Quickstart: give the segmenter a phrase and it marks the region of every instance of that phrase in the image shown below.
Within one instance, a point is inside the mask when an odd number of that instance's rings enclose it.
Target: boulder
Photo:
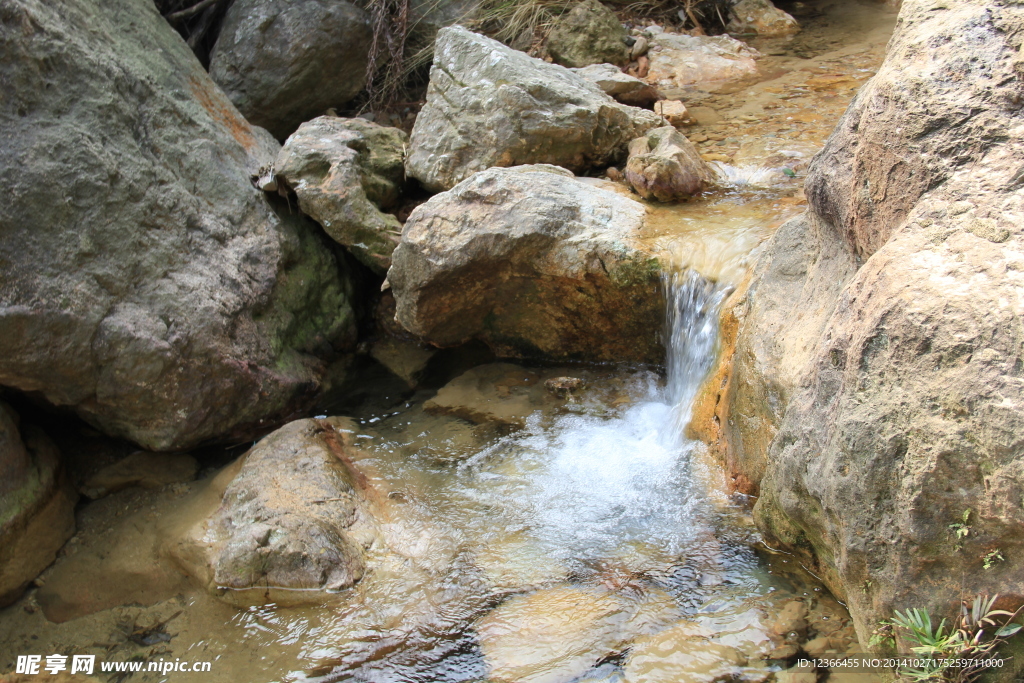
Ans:
[[[573,70],[576,74],[595,84],[605,93],[621,103],[638,107],[649,107],[660,98],[656,89],[640,79],[625,73],[613,64],[606,64],[602,63],[579,68]]]
[[[579,68],[594,64],[609,63],[620,67],[630,61],[630,49],[627,45],[627,32],[613,12],[598,0],[582,0],[554,21],[545,44],[555,62],[564,66]]]
[[[60,464],[57,448],[40,429],[30,426],[19,429],[19,416],[5,403],[0,402],[0,608],[18,599],[28,584],[53,562],[57,552],[73,534],[75,529],[74,506],[77,499],[67,482]]]
[[[1001,593],[1018,603],[1024,593],[1024,565],[997,559],[1024,553],[1022,494],[1024,410],[1019,303],[1013,294],[1024,259],[1024,200],[1019,191],[1024,163],[1021,74],[1014,69],[1019,46],[1005,39],[1024,19],[1024,9],[1007,6],[994,13],[987,2],[968,0],[935,12],[933,2],[906,0],[883,66],[855,99],[807,174],[808,215],[784,226],[766,246],[743,301],[737,305],[738,339],[734,371],[719,417],[727,444],[743,444],[738,464],[760,488],[754,519],[777,543],[799,555],[848,604],[861,642],[867,644],[873,628],[896,609],[921,608],[948,617],[964,596]],[[949,525],[966,522],[970,533],[960,538]]]
[[[695,623],[684,621],[669,628],[636,640],[633,644],[623,666],[626,681],[630,683],[674,683],[678,681],[697,683],[712,683],[723,680],[748,680],[742,676],[748,659],[736,648],[709,640],[710,632]]]
[[[676,100],[659,100],[654,105],[654,109],[655,113],[661,116],[671,125],[675,127],[681,127],[695,124],[696,122],[683,102]]]
[[[186,531],[169,549],[172,556],[207,588],[236,604],[259,604],[265,601],[292,604],[322,601],[328,593],[353,586],[366,572],[364,552],[380,540],[374,512],[379,501],[372,485],[353,463],[352,437],[357,427],[344,417],[293,421],[264,438],[248,451],[224,490],[219,508]]]
[[[671,125],[649,131],[646,135],[631,142],[629,146],[629,157],[625,171],[626,180],[642,197],[666,202],[687,199],[715,186],[715,174],[702,158],[694,145]]]
[[[250,183],[250,175],[272,162],[280,147],[264,130],[249,126],[206,74],[195,57],[148,0],[71,0],[58,6],[42,0],[10,0],[0,27],[0,73],[4,82],[18,85],[0,108],[0,175],[9,197],[0,207],[0,257],[5,283],[0,289],[0,384],[35,393],[53,404],[70,407],[99,429],[154,450],[177,449],[244,430],[307,405],[318,387],[326,359],[354,344],[355,328],[347,278],[314,228],[271,203]]]
[[[221,30],[211,56],[210,75],[241,113],[253,124],[267,128],[278,140],[283,140],[303,122],[322,114],[329,108],[343,106],[363,89],[366,83],[367,62],[373,35],[369,12],[343,0],[235,0],[225,16]]]
[[[694,36],[652,30],[651,45],[648,51],[649,67],[646,80],[660,89],[675,88],[749,78],[757,75],[756,58],[760,56],[756,50],[727,35],[713,36]]]
[[[412,333],[437,346],[454,346],[472,339],[484,340],[499,356],[661,363],[664,354],[658,338],[664,312],[658,262],[634,243],[645,217],[645,206],[619,193],[577,180],[570,172],[551,166],[537,165],[485,170],[416,208],[407,221],[388,276],[396,301],[396,319]]]
[[[730,33],[755,33],[762,37],[782,37],[792,35],[800,31],[800,25],[792,16],[774,6],[770,0],[740,0],[732,5],[730,19],[727,28]]]
[[[626,143],[662,121],[651,112],[623,105],[613,100],[596,85],[565,68],[536,59],[455,25],[439,31],[425,104],[417,118],[411,136],[406,171],[431,191],[446,191],[474,173],[495,166],[548,163],[578,171],[595,166],[605,166],[624,158]]]
[[[288,138],[274,163],[275,190],[294,190],[301,210],[319,223],[331,238],[344,246],[362,263],[383,274],[390,265],[391,254],[398,242],[402,226],[394,215],[383,213],[398,201],[404,181],[404,154],[409,137],[400,129],[382,126],[359,118],[352,119],[324,116],[304,123]]]

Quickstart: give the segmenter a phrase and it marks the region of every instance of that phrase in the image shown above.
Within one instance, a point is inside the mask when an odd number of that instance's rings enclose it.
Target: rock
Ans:
[[[818,675],[813,665],[807,664],[803,665],[798,665],[776,673],[776,680],[780,683],[817,683]]]
[[[1018,49],[1004,38],[1024,17],[1021,8],[995,13],[981,0],[951,3],[940,13],[929,2],[906,0],[884,64],[851,105],[807,173],[808,214],[785,225],[766,245],[742,304],[737,307],[738,339],[734,373],[722,401],[726,443],[742,447],[731,462],[761,486],[754,519],[776,544],[796,553],[849,608],[861,643],[867,643],[876,624],[897,609],[919,608],[943,615],[964,596],[1013,592],[1024,583],[1024,565],[1000,561],[984,570],[984,556],[996,548],[1007,558],[1024,552],[1021,476],[1024,468],[1018,435],[1024,431],[1018,304],[1006,293],[1016,287],[1018,266],[1024,263],[1024,198],[1020,197],[1021,117],[1006,103],[1020,100],[1020,83],[1012,66]],[[970,509],[970,534],[958,541],[949,529]],[[974,230],[977,220],[986,220],[1006,241],[994,242]]]
[[[661,119],[650,112],[617,103],[589,81],[560,66],[541,61],[456,25],[439,31],[426,102],[417,117],[410,141],[410,151],[406,164],[408,175],[417,179],[430,191],[445,191],[478,171],[492,167],[551,162],[575,170],[608,165],[623,158],[627,142],[661,123]]]
[[[107,467],[92,475],[81,487],[82,494],[92,499],[96,499],[129,487],[158,488],[169,484],[192,481],[198,469],[198,463],[192,456],[185,454],[163,454],[138,451]]]
[[[488,680],[498,683],[567,683],[588,670],[601,659],[622,649],[632,636],[654,630],[677,611],[666,594],[653,590],[649,599],[633,599],[624,592],[612,592],[579,587],[567,584],[508,599],[477,622],[474,629],[489,672]]]
[[[516,365],[508,363],[495,363],[474,368],[453,379],[424,404],[424,410],[433,414],[451,415],[475,423],[491,422],[519,427],[525,426],[527,417],[541,406],[545,396],[538,374]]]
[[[800,31],[799,23],[790,15],[774,6],[770,0],[740,0],[732,5],[732,15],[726,29],[731,33],[755,33],[762,37],[780,37],[792,35]]]
[[[659,96],[657,90],[640,79],[623,72],[613,64],[594,64],[583,68],[573,69],[576,74],[595,84],[605,93],[621,103],[638,107],[649,107],[658,100]]]
[[[828,637],[819,636],[810,640],[802,645],[802,650],[808,655],[813,658],[818,658],[823,657],[825,653],[833,649]]]
[[[636,60],[640,57],[646,54],[649,47],[649,43],[647,37],[643,36],[638,36],[635,40],[635,42],[630,50],[630,60]]]
[[[783,606],[771,627],[772,632],[783,637],[793,637],[793,633],[798,637],[806,634],[808,626],[807,622],[808,610],[807,605],[801,600],[791,600]]]
[[[374,343],[370,351],[371,356],[394,374],[402,379],[411,387],[418,386],[428,364],[437,352],[435,348],[425,346],[415,342],[388,336]]]
[[[675,127],[679,127],[692,125],[696,122],[690,115],[685,105],[681,102],[677,100],[662,100],[655,103],[654,108],[655,113],[661,116],[671,125]]]
[[[664,630],[635,640],[623,666],[626,682],[631,683],[673,683],[680,681],[707,683],[738,677],[747,663],[746,657],[737,649],[708,639],[714,635],[700,625],[684,621]]]
[[[580,68],[595,64],[609,63],[620,67],[630,61],[630,48],[626,45],[627,33],[615,14],[598,0],[582,0],[555,20],[548,35],[546,45],[555,62],[564,66]]]
[[[632,241],[644,222],[645,210],[641,204],[620,194],[578,181],[567,171],[549,166],[523,166],[510,169],[489,169],[416,208],[407,222],[388,277],[396,300],[396,318],[408,331],[437,346],[454,346],[472,339],[484,340],[499,356],[658,362],[664,357],[657,337],[664,311],[658,263]]]
[[[238,109],[252,124],[264,127],[282,141],[303,122],[324,113],[327,109],[344,105],[363,89],[372,35],[370,13],[344,0],[236,0],[227,12],[211,56],[210,74]]]
[[[373,270],[384,273],[390,265],[391,253],[397,245],[402,226],[395,216],[383,212],[397,203],[404,183],[404,153],[409,137],[400,129],[381,126],[363,119],[323,116],[304,123],[286,141],[274,164],[274,173],[277,184],[295,192],[300,209],[319,223],[331,238],[343,245],[358,259]]]
[[[33,393],[55,405],[68,406],[97,428],[154,450],[177,450],[242,431],[309,405],[316,391],[327,359],[353,346],[356,331],[347,276],[311,226],[274,207],[249,179],[274,160],[279,146],[265,131],[249,126],[205,73],[193,54],[148,0],[71,0],[58,6],[43,0],[10,0],[0,28],[0,71],[4,82],[20,84],[1,110],[0,175],[9,197],[0,207],[0,256],[5,282],[0,291],[0,384]]]
[[[300,420],[287,424],[258,442],[245,456],[238,471],[225,489],[220,506],[213,515],[203,518],[169,549],[179,563],[209,589],[238,604],[259,604],[266,601],[289,604],[323,601],[328,591],[337,591],[354,585],[365,573],[364,550],[381,541],[373,513],[379,498],[369,482],[352,461],[351,437],[357,426],[343,418]]]
[[[6,606],[19,598],[28,584],[53,562],[57,552],[75,531],[74,505],[77,499],[67,482],[61,468],[57,449],[41,430],[32,426],[19,427],[17,414],[5,403],[0,402],[0,607]]]
[[[585,386],[584,380],[574,377],[558,377],[545,380],[544,385],[548,392],[560,398],[571,398],[575,392],[581,391]]]
[[[652,130],[629,144],[629,157],[625,171],[626,180],[642,197],[666,202],[690,198],[712,188],[715,183],[715,175],[691,142],[673,127],[669,126]]]
[[[680,88],[686,86],[754,77],[757,73],[755,58],[760,54],[745,44],[726,35],[716,36],[695,36],[662,32],[653,32],[647,57],[651,60],[646,81],[660,88]]]
[[[11,673],[0,675],[0,683],[89,683],[99,679],[77,674],[72,675],[65,670],[56,674],[51,674],[45,670],[45,666],[46,662],[44,657],[40,664],[40,669],[38,674],[23,674]]]

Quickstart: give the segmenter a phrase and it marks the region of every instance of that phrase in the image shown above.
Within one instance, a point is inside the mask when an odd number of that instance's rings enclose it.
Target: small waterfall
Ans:
[[[665,335],[667,376],[666,389],[668,401],[674,406],[674,430],[680,439],[691,415],[692,403],[715,358],[717,339],[719,310],[732,288],[706,279],[691,269],[666,273],[663,277],[666,306]]]

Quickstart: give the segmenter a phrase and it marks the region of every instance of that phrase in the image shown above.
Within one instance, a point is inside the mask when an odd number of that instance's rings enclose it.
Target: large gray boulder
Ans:
[[[270,602],[294,604],[324,600],[328,594],[354,585],[367,570],[364,552],[381,541],[374,514],[374,488],[353,462],[352,438],[357,426],[345,418],[299,420],[288,424],[265,437],[212,484],[214,494],[220,493],[219,504],[211,513],[202,514],[203,500],[196,501],[200,519],[170,544],[168,550],[178,563],[210,590],[237,604]]]
[[[227,13],[211,56],[210,74],[242,114],[253,124],[267,128],[278,140],[283,140],[303,122],[323,113],[329,108],[343,106],[364,88],[366,81],[367,62],[373,35],[369,13],[344,0],[235,0]]]
[[[58,5],[42,0],[4,0],[0,37],[0,78],[8,86],[0,110],[0,180],[7,191],[0,208],[0,383],[69,407],[100,429],[156,450],[180,448],[233,433],[305,406],[320,384],[326,358],[352,344],[355,331],[346,278],[314,227],[274,208],[250,182],[250,175],[272,162],[280,148],[267,132],[249,125],[208,77],[192,53],[147,0],[69,0]]]
[[[408,136],[400,129],[378,125],[360,118],[352,119],[324,116],[302,124],[288,139],[274,163],[274,190],[291,190],[296,194],[300,209],[319,223],[333,239],[343,245],[365,265],[383,274],[390,265],[391,254],[399,240],[401,226],[396,217],[383,212],[397,203],[404,183],[404,157]]]
[[[488,344],[499,356],[538,357],[619,362],[662,362],[663,350],[658,338],[664,311],[658,262],[635,242],[647,212],[642,204],[617,192],[580,181],[569,172],[553,166],[537,165],[483,171],[416,208],[407,222],[388,277],[396,302],[396,319],[409,331],[437,346],[454,346],[476,338]]]
[[[719,415],[729,442],[743,447],[734,462],[760,491],[754,517],[763,530],[814,566],[833,591],[847,601],[863,645],[880,620],[890,618],[894,609],[921,608],[949,617],[962,599],[981,593],[1024,596],[1023,536],[1024,418],[1019,289],[1024,253],[1024,200],[1019,191],[1024,160],[1020,43],[1006,40],[1024,21],[1022,7],[967,0],[936,10],[932,2],[906,0],[883,67],[856,97],[808,173],[810,213],[784,226],[769,243],[736,315],[740,325],[727,411]]]
[[[77,498],[64,476],[56,446],[36,427],[19,425],[19,417],[6,403],[0,402],[0,607],[6,606],[17,599],[31,581],[55,559],[57,552],[75,531],[74,506]]]
[[[650,112],[618,103],[591,82],[562,67],[549,64],[456,25],[439,31],[426,101],[413,128],[406,167],[409,174],[433,191],[448,190],[474,173],[495,166],[507,167],[523,164],[550,163],[578,171],[594,166],[605,166],[624,158],[626,143],[664,121]]]

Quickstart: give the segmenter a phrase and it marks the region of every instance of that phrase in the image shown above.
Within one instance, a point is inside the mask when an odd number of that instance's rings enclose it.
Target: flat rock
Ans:
[[[650,61],[646,81],[661,89],[673,88],[749,78],[757,74],[756,58],[760,53],[745,44],[726,35],[716,36],[692,36],[661,31],[652,33],[651,44],[647,55]]]
[[[500,424],[521,427],[525,426],[527,417],[544,405],[545,394],[540,374],[510,363],[495,363],[473,368],[454,379],[423,405],[428,413],[451,415],[476,423],[494,422]]]
[[[96,499],[129,487],[158,488],[169,484],[192,481],[198,469],[198,463],[192,456],[185,454],[166,454],[138,451],[107,467],[92,475],[81,487],[81,492],[89,498]]]
[[[330,237],[347,248],[360,262],[383,274],[390,265],[391,254],[398,242],[402,227],[397,218],[383,210],[393,207],[399,198],[404,181],[404,155],[409,137],[400,129],[378,125],[363,119],[323,116],[304,123],[288,138],[274,163],[273,173],[277,182],[274,190],[286,189],[295,192],[301,210],[319,223]]]
[[[644,198],[668,202],[690,198],[714,187],[716,180],[714,173],[691,142],[671,125],[650,131],[630,143],[625,175],[627,182]]]
[[[576,171],[609,164],[624,157],[627,142],[662,122],[654,113],[617,103],[595,84],[565,68],[536,59],[455,25],[438,32],[426,101],[418,116],[411,135],[406,171],[433,192],[447,190],[476,172],[492,167],[542,163],[557,164]]]
[[[369,12],[343,0],[235,0],[225,15],[220,33],[211,55],[210,74],[242,114],[253,124],[264,127],[281,141],[303,122],[322,114],[329,108],[343,106],[364,88],[372,35]]]
[[[659,263],[633,241],[645,219],[645,206],[627,197],[578,180],[561,168],[537,165],[484,171],[417,207],[407,221],[388,276],[396,301],[396,318],[404,328],[435,346],[454,346],[476,338],[485,342],[500,356],[660,362],[664,355],[657,337],[663,315]]]
[[[625,73],[618,67],[613,64],[601,63],[573,69],[574,73],[594,83],[604,92],[621,103],[638,107],[649,107],[659,99],[659,94],[655,88],[640,79]]]
[[[187,46],[149,0],[70,0],[57,5],[46,0],[11,0],[0,28],[0,80],[19,84],[1,112],[0,176],[9,198],[0,205],[0,259],[4,264],[4,285],[0,290],[0,385],[33,392],[53,405],[66,406],[102,431],[134,441],[148,450],[181,450],[206,441],[252,431],[252,426],[309,406],[322,380],[326,360],[355,345],[355,317],[349,302],[349,278],[313,226],[272,203],[251,184],[250,177],[273,161],[280,147],[266,131],[249,125],[212,81]]]

